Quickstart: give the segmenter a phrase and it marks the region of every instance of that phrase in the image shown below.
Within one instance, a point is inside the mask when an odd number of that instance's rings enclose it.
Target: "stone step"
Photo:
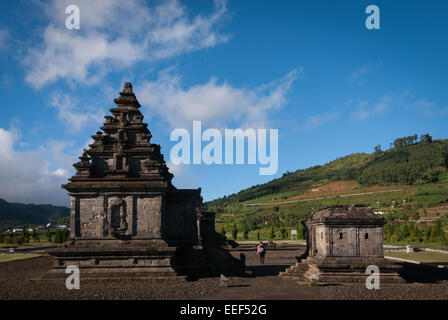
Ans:
[[[296,265],[291,266],[283,272],[281,272],[280,271],[279,276],[286,279],[297,279],[303,276],[303,275],[307,270],[308,269],[306,265],[302,263],[296,263]]]
[[[286,275],[281,277],[284,279],[293,280],[302,280],[302,277],[297,275],[297,276]]]

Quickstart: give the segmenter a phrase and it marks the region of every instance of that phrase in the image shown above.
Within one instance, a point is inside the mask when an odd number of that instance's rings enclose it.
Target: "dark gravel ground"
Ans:
[[[265,265],[261,265],[258,260],[255,251],[248,248],[238,248],[231,251],[232,255],[239,258],[242,252],[246,257],[247,270],[253,275],[249,277],[232,277],[233,286],[223,288],[219,287],[219,278],[214,277],[204,278],[194,281],[131,281],[88,283],[81,282],[81,290],[67,290],[64,281],[58,282],[28,281],[32,278],[38,278],[51,268],[52,263],[51,258],[46,256],[37,258],[0,264],[0,300],[11,299],[46,299],[85,300],[102,299],[137,300],[141,299],[148,300],[226,299],[307,299],[338,300],[342,299],[357,300],[361,299],[376,300],[422,300],[431,299],[448,300],[448,281],[435,278],[429,274],[422,274],[422,270],[411,270],[410,275],[413,283],[394,285],[382,285],[380,290],[368,290],[364,285],[340,285],[317,287],[312,287],[278,277],[278,273],[296,262],[295,256],[300,255],[300,250],[292,248],[285,250],[268,250]],[[426,284],[418,279],[426,279]]]
[[[448,282],[443,283],[429,284],[415,284],[413,283],[397,285],[383,285],[377,290],[369,290],[364,286],[337,286],[319,287],[319,294],[321,299],[330,300],[448,300]]]
[[[213,278],[200,279],[192,282],[171,280],[167,281],[125,281],[105,283],[104,282],[94,283],[83,283],[81,278],[81,286],[80,290],[68,290],[65,286],[65,279],[59,282],[37,281],[30,281],[27,279],[38,278],[51,268],[52,262],[51,257],[45,256],[26,260],[9,262],[0,264],[0,300],[11,299],[17,300],[22,299],[30,300],[41,299],[49,300],[58,299],[70,300],[73,299],[105,299],[136,300],[140,299],[149,300],[157,300],[172,299],[176,300],[191,299],[204,295],[212,295],[219,289],[219,278]]]

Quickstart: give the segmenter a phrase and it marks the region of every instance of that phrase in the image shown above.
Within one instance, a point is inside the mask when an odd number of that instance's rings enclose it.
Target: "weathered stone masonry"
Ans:
[[[136,277],[171,276],[204,270],[209,272],[240,267],[239,263],[218,246],[221,240],[214,228],[214,214],[205,211],[202,204],[201,189],[176,189],[171,182],[173,176],[168,170],[159,146],[149,142],[152,136],[139,110],[140,105],[134,94],[130,83],[125,83],[124,89],[114,101],[117,106],[110,109],[112,116],[105,116],[106,121],[99,132],[92,136],[94,141],[74,165],[76,173],[63,188],[67,190],[71,198],[71,229],[70,240],[61,247],[48,251],[54,257],[55,265],[48,277],[63,274],[66,266],[72,264],[79,266],[84,277],[118,277],[127,276]]]
[[[399,273],[401,266],[393,263],[384,258],[382,234],[385,219],[376,215],[370,208],[361,206],[351,205],[353,206],[336,206],[325,208],[313,214],[307,223],[308,235],[308,257],[303,262],[307,269],[304,276],[313,283],[340,283],[363,282],[367,279],[366,268],[370,265],[378,266],[382,282],[404,282]]]

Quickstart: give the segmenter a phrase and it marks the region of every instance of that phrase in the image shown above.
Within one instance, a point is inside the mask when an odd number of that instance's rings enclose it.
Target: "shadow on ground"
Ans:
[[[434,268],[426,267],[421,265],[417,265],[410,263],[403,263],[403,269],[400,273],[405,280],[409,283],[436,283],[442,281],[448,281],[448,272],[445,270],[440,269],[440,270]]]
[[[279,275],[279,273],[285,271],[288,267],[292,266],[290,264],[274,265],[264,264],[266,265],[257,265],[247,266],[246,268],[246,272],[250,272],[248,273],[255,277],[274,276]]]

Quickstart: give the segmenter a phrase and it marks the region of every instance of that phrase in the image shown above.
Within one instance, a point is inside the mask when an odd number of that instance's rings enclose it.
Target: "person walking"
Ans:
[[[265,256],[266,252],[266,248],[262,241],[260,242],[257,248],[257,255],[258,255],[260,259],[260,263],[263,264],[264,264]]]

